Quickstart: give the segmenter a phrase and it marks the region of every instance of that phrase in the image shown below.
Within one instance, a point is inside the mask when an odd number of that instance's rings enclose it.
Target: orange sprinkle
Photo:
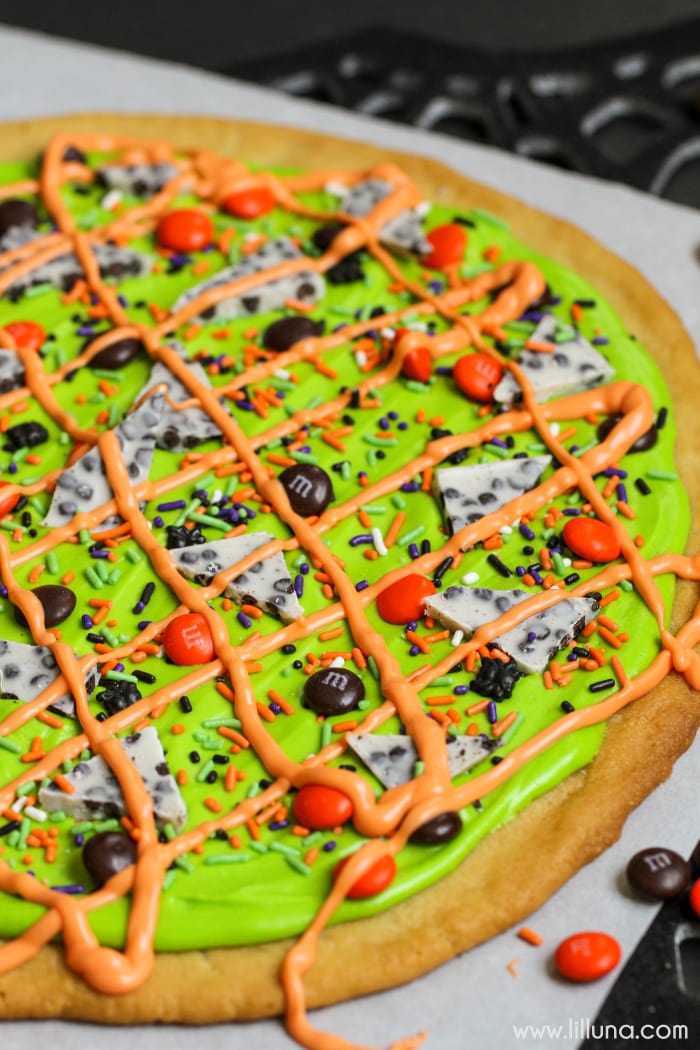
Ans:
[[[469,737],[476,736],[479,732],[479,725],[475,722],[471,722],[467,727],[466,731],[466,735],[471,736]]]
[[[292,834],[298,837],[306,837],[310,834],[310,830],[302,825],[294,825],[291,829]]]
[[[261,718],[268,722],[272,722],[276,720],[275,714],[266,706],[260,702],[256,702],[256,708]]]
[[[494,535],[487,538],[483,543],[483,549],[490,550],[499,549],[504,546],[502,538],[498,535]]]
[[[512,711],[501,720],[492,725],[492,734],[499,739],[516,720],[518,716],[518,712]]]
[[[218,800],[212,797],[206,797],[203,804],[204,804],[206,808],[210,810],[211,812],[218,813],[222,811],[223,807],[222,803]]]
[[[551,342],[539,339],[529,338],[525,343],[525,347],[529,350],[544,353],[553,353],[556,345]]]
[[[237,783],[236,769],[231,763],[227,767],[224,782],[225,791],[230,792],[234,790]]]
[[[333,732],[338,734],[347,732],[351,732],[356,729],[358,724],[356,720],[351,719],[336,723],[333,727]]]
[[[308,866],[312,866],[318,857],[320,852],[319,847],[313,847],[303,856],[304,863]]]
[[[236,730],[225,726],[218,727],[218,733],[224,737],[237,745],[241,748],[246,749],[250,747],[249,741],[240,733]]]
[[[36,716],[39,721],[53,728],[63,728],[63,723],[58,718],[49,712],[43,711]]]
[[[628,681],[628,677],[617,654],[613,654],[610,661],[612,667],[621,686],[624,687]]]
[[[234,694],[231,688],[223,682],[216,682],[216,689],[223,697],[231,702],[233,702],[235,698]]]
[[[578,303],[574,302],[571,307],[570,311],[572,319],[576,323],[580,322],[583,315],[582,308]]]
[[[422,473],[422,479],[421,490],[424,492],[429,492],[432,486],[433,468],[428,466]],[[439,425],[438,423],[433,425]]]
[[[296,461],[290,457],[285,456],[274,453],[268,453],[266,456],[266,460],[271,463],[278,466],[287,467],[296,465]]]
[[[546,689],[553,689],[553,681],[551,672],[548,670],[543,671],[543,681]]]
[[[255,841],[260,841],[260,832],[258,827],[254,820],[249,820],[246,822],[246,826],[249,832],[251,838]]]
[[[342,636],[343,632],[343,628],[339,626],[325,630],[319,633],[318,637],[320,641],[325,642],[336,638]]]
[[[619,649],[623,643],[619,638],[608,629],[603,626],[599,626],[599,635],[614,648]]]
[[[447,706],[453,704],[455,697],[451,694],[446,694],[444,695],[438,695],[427,698],[426,701],[427,706]]]
[[[431,650],[430,643],[413,631],[406,631],[406,639],[410,642],[418,647],[420,651],[425,654],[429,654]]]
[[[76,791],[74,785],[62,774],[56,774],[53,779],[54,782],[60,790],[67,794],[72,794]]]
[[[636,518],[636,513],[630,505],[622,500],[617,500],[616,506],[621,515],[629,520],[632,520]],[[30,457],[26,457],[27,462]]]
[[[28,578],[30,583],[35,583],[39,578],[43,572],[45,568],[43,564],[38,564],[33,567],[29,574]]]
[[[183,786],[187,785],[188,781],[188,775],[186,770],[180,769],[177,773],[176,778],[179,785]]]
[[[367,666],[367,662],[363,653],[358,647],[354,647],[351,652],[352,659],[356,666],[360,669],[365,669]]]
[[[185,732],[186,727],[182,724],[179,723],[172,726],[171,731],[172,735],[180,735]]]
[[[527,943],[537,947],[543,943],[543,939],[541,935],[526,927],[522,927],[518,932],[518,937]]]
[[[485,699],[467,707],[466,712],[467,716],[471,716],[475,714],[479,713],[485,710],[488,706],[490,701],[487,699]]]
[[[619,624],[606,615],[602,614],[598,616],[598,623],[609,630],[615,632],[619,631]]]

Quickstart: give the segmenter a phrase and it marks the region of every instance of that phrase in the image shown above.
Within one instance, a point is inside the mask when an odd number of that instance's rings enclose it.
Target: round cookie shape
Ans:
[[[319,714],[326,716],[344,714],[356,708],[365,697],[365,690],[361,677],[346,668],[334,668],[330,667],[314,673],[307,678],[304,688],[304,697],[308,706]]]
[[[441,845],[453,840],[458,835],[462,828],[462,819],[456,811],[445,811],[421,825],[412,832],[409,841],[415,844],[428,845]]]
[[[627,876],[632,886],[646,896],[661,900],[669,899],[678,896],[688,885],[691,875],[690,866],[684,858],[673,850],[657,847],[652,847],[642,850],[633,856],[627,866]]]
[[[99,351],[89,362],[90,367],[108,370],[119,370],[133,360],[143,348],[143,343],[135,337],[125,337],[111,343]]]
[[[41,585],[33,589],[33,594],[39,599],[44,611],[44,623],[47,628],[53,627],[65,621],[75,609],[76,603],[76,595],[68,586],[57,585]],[[27,626],[26,618],[20,609],[15,607],[15,617],[17,622],[23,626]]]
[[[277,478],[284,488],[293,511],[303,517],[321,514],[334,497],[331,479],[323,469],[314,464],[299,463],[294,466],[288,466]]]
[[[36,208],[31,202],[17,198],[8,198],[0,203],[0,237],[4,236],[10,229],[21,228],[35,229],[38,223],[38,214]]]
[[[112,877],[136,862],[137,856],[137,846],[133,839],[125,833],[112,831],[96,833],[88,840],[83,848],[82,857],[84,865],[98,887],[102,886]]]
[[[323,329],[323,324],[305,316],[289,316],[273,323],[266,329],[263,339],[264,346],[268,349],[279,352],[285,351],[301,340],[319,336]]]

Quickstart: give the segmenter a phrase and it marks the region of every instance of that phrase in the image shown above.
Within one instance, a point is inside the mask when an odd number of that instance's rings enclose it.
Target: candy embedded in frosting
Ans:
[[[5,394],[12,390],[20,388],[24,385],[25,379],[24,369],[14,351],[7,349],[0,349],[0,394]]]
[[[560,601],[541,612],[525,619],[511,630],[492,639],[490,643],[514,659],[520,671],[526,675],[544,671],[553,655],[576,636],[595,616],[599,608],[597,600],[589,597],[563,597]],[[469,588],[455,585],[425,600],[426,611],[451,629],[460,629],[470,636],[478,627],[494,621],[529,595],[521,591],[495,591],[484,588]]]
[[[437,469],[433,479],[433,494],[442,503],[452,535],[490,513],[499,509],[531,489],[537,484],[544,470],[551,463],[551,456],[540,456]]]
[[[182,409],[175,408],[170,402],[178,403],[191,399],[192,395],[185,386],[169,369],[162,361],[155,361],[148,381],[137,396],[137,401],[155,387],[164,384],[168,389],[168,397],[164,401],[159,423],[156,429],[156,447],[167,451],[178,452],[185,452],[204,442],[221,436],[220,427],[197,405]],[[188,368],[203,385],[210,389],[211,384],[202,366],[197,361],[187,361]],[[181,347],[172,347],[180,352]]]
[[[17,700],[23,703],[32,701],[54,682],[60,673],[52,651],[47,647],[0,639],[0,694],[3,698]],[[52,703],[51,708],[70,717],[75,716],[75,703],[71,694],[67,692]],[[100,676],[98,666],[86,673],[84,680],[86,691],[89,697],[96,687]]]
[[[43,524],[53,527],[66,524],[78,513],[94,510],[112,499],[113,494],[105,473],[105,466],[98,448],[94,447],[78,459],[60,475],[57,480],[51,504]],[[156,393],[126,417],[114,431],[119,443],[132,485],[137,485],[148,479],[156,441],[157,428],[165,400],[163,394]],[[112,516],[94,527],[93,531],[99,531],[120,522],[120,517]]]
[[[322,277],[310,268],[260,284],[242,294],[234,294],[205,309],[199,317],[200,321],[221,320],[267,312],[284,306],[287,301],[294,300],[308,304],[318,302],[325,295],[325,283]],[[206,280],[188,289],[178,298],[173,307],[173,312],[178,311],[206,292],[272,268],[286,262],[302,259],[303,255],[289,237],[284,236],[264,243],[261,247],[233,265],[225,268]]]
[[[518,359],[518,364],[533,387],[537,403],[550,398],[589,389],[609,381],[615,373],[608,361],[575,329],[571,329],[572,337],[555,342],[559,325],[554,317],[546,315],[538,324],[531,337],[532,342],[551,343],[554,348],[549,352],[524,348]],[[496,388],[493,395],[496,402],[509,405],[521,399],[521,389],[513,373],[506,373]]]
[[[97,169],[96,176],[99,183],[108,189],[116,189],[138,196],[151,196],[163,189],[166,184],[178,174],[178,170],[174,165],[167,163],[120,165],[105,165]]]
[[[304,616],[304,611],[298,600],[291,577],[282,553],[278,552],[254,564],[227,584],[224,594],[238,604],[251,604],[287,622],[293,622]],[[273,536],[264,532],[257,532],[172,550],[171,554],[178,569],[185,577],[203,585],[208,585],[217,574],[237,564],[258,548],[274,540]]]
[[[80,762],[64,775],[64,780],[74,788],[72,792],[64,791],[53,780],[39,789],[39,802],[47,812],[62,811],[77,820],[86,820],[126,816],[128,812],[119,782],[109,765],[99,754],[88,760]],[[157,731],[154,727],[147,727],[138,733],[122,738],[119,742],[124,752],[135,766],[152,801],[155,820],[160,827],[169,824],[180,831],[187,821],[187,808],[175,780],[171,774]]]
[[[348,733],[346,739],[349,746],[385,788],[397,787],[414,779],[418,753],[411,736],[394,734]],[[447,735],[446,740],[449,767],[452,778],[460,775],[490,756],[499,743],[481,736]]]
[[[400,253],[408,253],[420,256],[431,252],[432,246],[424,234],[421,219],[415,210],[404,210],[382,226],[379,231],[379,241],[390,249]],[[341,205],[341,210],[344,214],[355,217],[364,217],[374,209],[378,203],[395,190],[394,186],[388,181],[378,178],[369,178],[357,183],[343,199]]]

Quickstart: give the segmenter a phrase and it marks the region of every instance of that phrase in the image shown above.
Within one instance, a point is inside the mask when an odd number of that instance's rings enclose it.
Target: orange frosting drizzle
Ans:
[[[281,178],[245,170],[239,163],[199,150],[176,158],[169,144],[103,136],[56,136],[46,149],[39,185],[44,203],[60,230],[5,255],[0,292],[41,264],[71,250],[79,258],[89,290],[99,299],[114,327],[93,340],[79,357],[48,375],[38,354],[16,348],[9,333],[0,330],[0,346],[15,349],[25,370],[26,387],[0,396],[0,410],[32,394],[52,418],[83,447],[99,444],[114,499],[13,554],[0,533],[0,572],[10,598],[25,614],[35,643],[52,648],[61,676],[32,702],[21,705],[0,724],[0,737],[9,735],[51,705],[68,688],[73,695],[82,732],[57,747],[0,790],[0,807],[10,807],[18,787],[48,776],[87,747],[104,758],[118,778],[132,822],[139,832],[137,863],[85,897],[72,897],[52,890],[0,860],[0,889],[45,906],[47,911],[26,933],[0,948],[0,973],[21,965],[60,932],[68,965],[104,994],[124,994],[142,985],[151,971],[160,892],[168,865],[218,831],[239,827],[285,795],[291,786],[319,783],[339,788],[353,801],[355,828],[371,840],[351,857],[312,923],[286,957],[281,972],[290,1034],[312,1050],[351,1050],[356,1044],[313,1028],[305,1013],[303,976],[313,963],[318,937],[354,882],[383,854],[399,852],[414,829],[447,808],[459,809],[489,793],[560,738],[584,726],[598,724],[656,686],[673,668],[683,674],[691,687],[700,690],[700,607],[675,636],[664,628],[664,605],[654,577],[665,573],[700,580],[700,559],[671,554],[645,561],[597,488],[592,477],[615,463],[653,423],[653,407],[646,389],[631,383],[615,383],[540,406],[518,363],[503,359],[483,338],[521,315],[544,291],[543,277],[531,262],[509,262],[461,284],[453,274],[448,291],[432,296],[421,283],[408,281],[378,239],[381,227],[401,211],[420,203],[417,188],[394,165],[381,165],[371,173],[395,188],[363,219],[309,209],[296,196],[334,180],[351,186],[362,175],[333,171]],[[663,647],[650,666],[633,680],[620,673],[618,691],[594,706],[575,711],[523,742],[498,764],[456,788],[451,783],[442,727],[424,714],[418,693],[431,681],[500,634],[562,598],[557,588],[534,594],[456,648],[443,660],[408,680],[365,613],[382,589],[411,572],[431,573],[448,554],[454,556],[526,514],[532,514],[572,487],[578,487],[597,515],[616,531],[625,558],[567,593],[582,594],[630,579],[657,620]],[[473,432],[432,440],[420,457],[366,487],[343,505],[331,507],[312,524],[292,511],[284,490],[257,455],[258,448],[311,422],[327,428],[342,414],[351,397],[344,394],[316,409],[300,411],[254,438],[247,437],[218,400],[299,361],[311,360],[373,328],[399,324],[404,314],[440,314],[452,327],[437,336],[407,330],[396,342],[393,357],[358,387],[360,400],[398,377],[407,352],[427,344],[434,359],[473,346],[499,359],[522,386],[524,406],[492,418]],[[250,185],[265,185],[287,211],[325,221],[342,218],[348,225],[319,259],[300,258],[205,292],[152,328],[132,323],[113,290],[101,278],[92,246],[109,238],[123,239],[150,231],[185,186],[210,205]],[[342,736],[300,764],[291,760],[268,733],[258,710],[247,664],[343,619],[357,647],[377,662],[385,703],[365,715],[357,730],[368,733],[397,713],[415,743],[425,770],[408,784],[385,791],[377,801],[368,782],[348,770],[327,767],[346,748]],[[539,486],[451,537],[444,545],[360,592],[322,541],[323,534],[369,501],[393,492],[416,473],[433,468],[458,449],[533,427],[561,467]],[[164,338],[212,305],[303,269],[325,272],[348,253],[363,247],[418,300],[405,308],[318,338],[305,339],[281,354],[266,356],[221,387],[212,390],[198,380]],[[242,732],[275,780],[269,788],[164,844],[158,842],[150,796],[114,735],[223,673],[230,679]],[[116,513],[128,523],[131,535],[181,605],[167,618],[151,624],[123,647],[76,660],[70,647],[45,628],[40,601],[16,582],[14,570]],[[113,342],[133,335],[182,382],[190,396],[175,407],[200,406],[222,431],[226,443],[166,478],[132,487],[114,433],[83,430],[58,403],[51,388]],[[199,589],[178,573],[170,553],[155,540],[139,506],[217,467],[241,463],[261,497],[290,529],[292,539],[271,541]],[[226,622],[208,603],[251,564],[277,552],[300,548],[321,564],[339,598],[324,609],[267,637],[252,636],[236,649],[230,644]],[[204,615],[214,641],[216,658],[100,723],[90,712],[83,677],[91,667],[132,654],[140,645],[158,638],[171,618],[188,609]],[[95,231],[79,232],[59,193],[64,180],[93,178],[85,166],[61,161],[68,144],[87,151],[121,151],[121,163],[173,162],[179,173],[153,198]],[[595,411],[624,417],[597,446],[576,459],[553,434],[548,422],[580,418]],[[131,894],[125,950],[100,947],[86,920],[89,911]],[[464,315],[457,309],[495,290],[497,298],[479,314]],[[37,191],[37,183],[28,180],[0,189],[0,198]],[[423,1040],[421,1034],[392,1044],[392,1050],[413,1050]],[[59,472],[20,491],[51,491]]]

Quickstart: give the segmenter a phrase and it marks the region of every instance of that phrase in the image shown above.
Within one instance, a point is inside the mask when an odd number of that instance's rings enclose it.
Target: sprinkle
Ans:
[[[543,942],[542,936],[534,931],[526,927],[522,927],[518,932],[518,937],[527,943],[533,946],[540,946]]]
[[[615,687],[615,680],[611,678],[607,678],[590,684],[588,687],[590,692],[595,693],[603,691]]]

